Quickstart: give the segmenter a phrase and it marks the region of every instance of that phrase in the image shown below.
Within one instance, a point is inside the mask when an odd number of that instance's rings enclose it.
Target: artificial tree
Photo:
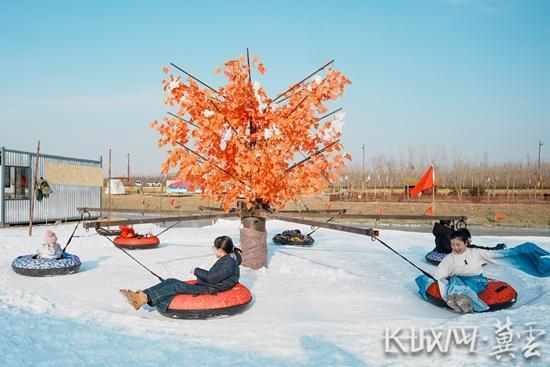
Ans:
[[[345,88],[350,82],[343,74],[333,69],[331,61],[274,98],[270,98],[259,82],[251,80],[253,72],[265,75],[266,69],[257,56],[251,59],[248,54],[226,62],[214,73],[224,73],[228,83],[216,89],[208,85],[174,64],[170,65],[187,76],[185,80],[171,72],[169,66],[162,69],[168,75],[162,82],[165,93],[164,103],[176,110],[171,115],[151,124],[160,134],[159,147],[168,146],[166,159],[162,166],[163,174],[175,169],[176,178],[188,181],[190,190],[200,189],[203,200],[220,202],[226,212],[238,206],[242,223],[241,238],[245,265],[258,254],[267,252],[265,221],[267,212],[282,209],[289,200],[295,200],[304,194],[317,193],[338,176],[338,172],[345,167],[345,159],[351,160],[351,155],[342,152],[341,139],[344,112],[340,109],[329,113],[325,104],[342,96]],[[251,261],[250,266],[256,268],[265,264]]]

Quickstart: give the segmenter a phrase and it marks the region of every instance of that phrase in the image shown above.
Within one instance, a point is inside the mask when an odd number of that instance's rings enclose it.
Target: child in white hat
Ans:
[[[60,245],[57,241],[57,237],[55,233],[50,230],[47,230],[44,236],[43,242],[42,246],[38,250],[38,258],[45,259],[59,259],[62,255],[62,250]]]

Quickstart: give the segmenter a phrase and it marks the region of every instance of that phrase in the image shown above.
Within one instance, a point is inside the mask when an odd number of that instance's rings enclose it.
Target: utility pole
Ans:
[[[537,178],[537,187],[540,187],[541,178],[540,169],[541,151],[541,148],[544,143],[540,140],[539,139],[538,148],[538,159]]]
[[[365,151],[366,145],[364,144],[362,144],[362,187],[364,190],[365,182]]]
[[[535,192],[535,200],[536,202],[536,197],[538,189],[539,189],[542,187],[541,182],[540,163],[541,153],[541,148],[543,144],[544,143],[540,140],[539,139],[538,148],[538,155],[537,174],[537,180],[535,189],[534,194]],[[543,195],[542,190],[540,196],[542,197]]]
[[[127,178],[128,186],[130,183],[130,153],[128,153],[124,156],[127,158]]]
[[[112,201],[111,192],[111,165],[112,151],[113,150],[109,149],[109,157],[108,176],[108,211],[109,221],[111,218],[111,205]]]

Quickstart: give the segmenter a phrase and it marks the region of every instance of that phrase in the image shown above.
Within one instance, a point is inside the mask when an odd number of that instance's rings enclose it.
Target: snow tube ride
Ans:
[[[304,246],[302,247],[313,246],[314,240],[311,236],[307,235],[305,236],[301,234],[300,230],[296,229],[297,230],[289,230],[285,231],[284,230],[282,234],[278,234],[273,237],[273,242],[277,245]]]
[[[447,254],[445,253],[441,253],[437,251],[435,249],[426,254],[425,259],[428,263],[435,265],[439,265],[439,264]]]
[[[239,283],[229,290],[213,294],[194,295],[184,294],[176,295],[172,300],[167,311],[158,310],[163,316],[180,319],[202,319],[239,314],[247,309],[252,299],[250,289]],[[190,284],[195,284],[196,280],[185,281]]]
[[[38,255],[28,255],[20,256],[13,260],[12,265],[12,269],[17,273],[21,275],[38,277],[62,275],[74,273],[79,271],[81,264],[79,257],[75,255],[64,253],[62,257],[58,259],[41,259],[36,256]]]
[[[154,236],[139,236],[134,237],[129,237],[117,236],[113,241],[116,246],[121,248],[130,249],[149,249],[158,247],[160,242],[158,237]]]
[[[160,242],[157,236],[151,235],[140,235],[135,232],[134,229],[125,225],[120,225],[119,228],[121,232],[119,236],[115,237],[113,242],[117,247],[129,249],[147,249],[154,248],[158,246]]]
[[[489,281],[486,289],[478,294],[479,298],[489,306],[489,308],[486,312],[494,311],[511,307],[517,301],[517,293],[514,288],[505,282],[491,279],[488,279]],[[441,297],[439,287],[437,282],[434,282],[427,288],[426,293],[429,302],[437,306],[451,309]]]

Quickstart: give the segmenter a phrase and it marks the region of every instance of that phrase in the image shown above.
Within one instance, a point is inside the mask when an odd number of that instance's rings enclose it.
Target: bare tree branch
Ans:
[[[192,75],[173,63],[170,63],[170,65],[171,65],[187,75],[199,83],[217,94],[221,96],[220,92],[216,90],[213,88]]]
[[[181,146],[189,152],[193,154],[204,161],[205,162],[211,165],[229,176],[240,183],[252,189],[252,186],[246,183],[242,180],[236,177],[224,169],[220,167],[214,163],[209,161],[204,157],[198,153],[179,142],[176,143]]]
[[[317,151],[311,155],[307,157],[301,161],[298,162],[293,165],[285,170],[284,173],[286,173],[298,166],[306,162],[312,158],[313,157],[318,155],[322,153],[327,149],[333,145],[338,143],[341,140],[339,139],[327,145],[321,149]]]
[[[303,79],[299,82],[295,84],[288,89],[284,92],[280,94],[273,100],[270,102],[272,103],[276,102],[279,98],[283,96],[297,87],[302,83],[318,72],[322,70],[333,63],[335,60],[333,59]]]

